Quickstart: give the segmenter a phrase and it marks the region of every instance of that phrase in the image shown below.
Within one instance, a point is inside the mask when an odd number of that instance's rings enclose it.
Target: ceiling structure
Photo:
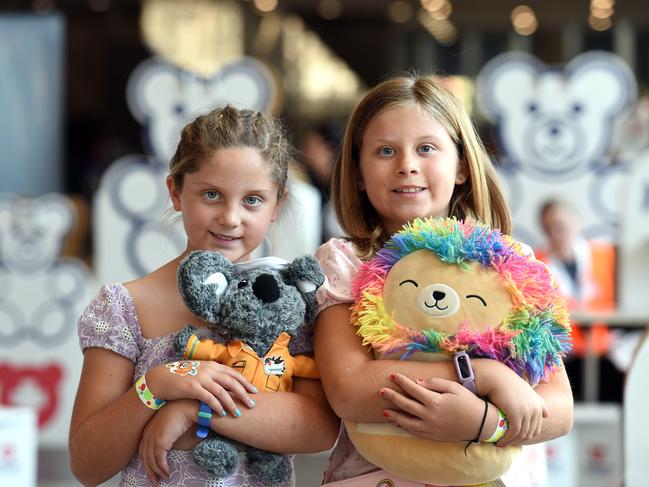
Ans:
[[[525,4],[533,9],[539,19],[540,26],[557,27],[569,22],[581,23],[586,26],[589,13],[590,0],[451,0],[452,8],[451,20],[460,28],[503,28],[510,25],[510,14],[515,7]],[[341,17],[370,17],[375,18],[388,17],[388,9],[393,0],[339,0],[342,6]],[[649,6],[646,0],[619,0],[614,3],[614,17],[622,19],[629,19],[637,23],[649,24]],[[308,17],[318,15],[320,0],[279,0],[279,6],[284,9],[289,9]],[[408,2],[415,9],[420,8],[420,0],[409,0]]]
[[[272,14],[259,11],[254,2],[275,6],[274,12],[284,19],[299,16],[307,29],[313,31],[331,51],[332,57],[338,57],[357,74],[363,85],[370,86],[396,72],[414,69],[474,77],[486,60],[509,49],[522,46],[546,63],[561,62],[570,58],[565,47],[567,37],[578,38],[576,45],[571,47],[573,55],[583,49],[600,49],[615,50],[620,39],[633,47],[634,69],[642,88],[649,84],[649,0],[615,0],[611,28],[599,33],[588,26],[588,15],[592,3],[611,0],[529,0],[525,3],[533,10],[537,20],[537,30],[528,37],[514,33],[511,18],[512,10],[522,4],[522,0],[234,0],[246,13],[245,35],[248,53],[260,57],[259,52],[250,52],[262,20]],[[88,187],[92,184],[91,176],[119,155],[141,150],[140,128],[127,110],[123,89],[133,69],[153,52],[143,39],[139,18],[146,0],[0,0],[0,15],[22,13],[61,14],[66,20],[66,101],[69,173],[90,172]],[[449,20],[456,30],[456,39],[445,44],[435,39],[418,18],[423,2],[445,2],[451,5]],[[411,12],[398,22],[394,20],[395,4]],[[265,60],[286,69],[277,53],[271,54]],[[200,0],[175,0],[179,4]],[[300,116],[300,124],[309,118]]]

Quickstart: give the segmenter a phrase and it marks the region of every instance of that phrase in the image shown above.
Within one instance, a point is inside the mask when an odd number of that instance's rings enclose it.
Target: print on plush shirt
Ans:
[[[295,376],[314,379],[319,378],[314,359],[303,355],[291,356],[287,347],[291,338],[289,334],[282,332],[265,356],[261,359],[252,348],[239,340],[234,341],[226,345],[207,339],[200,340],[196,335],[191,335],[185,351],[185,358],[199,360],[213,360],[236,369],[250,382],[261,390],[284,391],[292,391],[292,377]]]

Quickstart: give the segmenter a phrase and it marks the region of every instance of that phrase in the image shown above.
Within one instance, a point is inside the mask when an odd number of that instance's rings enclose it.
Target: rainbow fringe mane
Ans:
[[[462,221],[452,218],[436,219],[417,219],[392,236],[374,258],[361,266],[353,285],[355,303],[352,308],[352,322],[359,326],[358,335],[380,353],[400,353],[403,360],[416,352],[442,352],[453,353],[463,350],[475,357],[492,358],[505,364],[533,385],[548,378],[551,372],[561,364],[561,359],[571,348],[569,319],[565,300],[560,294],[546,266],[524,251],[522,246],[512,238],[471,219]],[[433,329],[417,330],[400,325],[384,310],[383,289],[388,272],[401,258],[414,251],[423,249],[433,251],[442,262],[468,268],[468,262],[479,262],[483,268],[497,270],[512,298],[513,308],[506,318],[497,326],[482,333],[469,330],[466,323],[461,323],[457,334],[446,334]]]

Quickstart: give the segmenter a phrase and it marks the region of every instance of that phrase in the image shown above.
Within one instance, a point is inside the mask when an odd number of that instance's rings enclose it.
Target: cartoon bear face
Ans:
[[[129,79],[127,89],[127,100],[131,113],[140,123],[146,127],[150,149],[160,161],[166,162],[170,160],[180,139],[180,133],[185,124],[202,112],[206,112],[220,105],[231,104],[237,107],[265,111],[270,110],[277,99],[277,86],[271,72],[260,62],[252,58],[244,57],[223,67],[210,78],[202,78],[176,67],[154,56],[138,65]]]
[[[24,273],[41,272],[48,268],[56,261],[63,245],[65,237],[72,227],[76,216],[72,205],[62,196],[55,194],[48,194],[37,198],[29,199],[11,195],[7,195],[0,199],[0,254],[3,265],[13,271]]]
[[[458,333],[462,324],[472,331],[482,332],[499,325],[512,309],[512,299],[500,275],[494,269],[485,269],[477,262],[471,262],[467,268],[442,262],[433,251],[417,250],[400,259],[392,268],[386,278],[383,291],[386,309],[401,325],[420,330],[431,328],[450,334]]]
[[[507,158],[523,171],[529,171],[533,176],[548,179],[559,177],[575,177],[602,163],[603,158],[610,144],[613,120],[630,107],[635,98],[636,88],[633,72],[618,56],[603,52],[588,52],[577,57],[567,65],[563,71],[545,65],[529,54],[521,53],[506,53],[491,60],[480,73],[477,84],[478,101],[487,117],[498,126],[502,147]]]

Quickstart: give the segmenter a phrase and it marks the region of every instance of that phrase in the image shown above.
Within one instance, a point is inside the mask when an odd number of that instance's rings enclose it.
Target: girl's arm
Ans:
[[[225,436],[254,447],[279,453],[312,453],[326,450],[332,447],[337,437],[339,429],[339,421],[327,403],[320,381],[295,377],[292,392],[272,392],[259,394],[256,407],[239,418],[229,417],[212,419],[212,429]]]
[[[506,434],[504,438],[498,442],[498,446],[506,446],[510,444],[532,444],[550,440],[567,434],[571,431],[573,424],[573,399],[572,392],[565,368],[563,366],[554,372],[548,382],[540,383],[534,389],[544,401],[549,413],[543,418],[540,430],[531,436],[517,436]],[[498,399],[494,399],[494,393],[491,400],[497,403]]]
[[[374,360],[369,349],[363,346],[350,323],[350,312],[347,304],[338,304],[320,311],[316,321],[315,350],[323,386],[332,407],[340,417],[351,420],[375,422],[394,421],[394,416],[385,417],[384,412],[394,407],[395,403],[380,395],[380,391],[400,394],[403,390],[400,383],[407,377],[411,381],[433,377],[449,381],[458,382],[452,361],[426,362],[387,360]],[[439,399],[431,398],[437,403],[435,417],[426,418],[424,422],[431,431],[431,436],[438,440],[459,441],[476,436],[484,410],[484,402],[462,387],[455,387],[451,390],[444,384],[441,392],[446,394]],[[500,383],[503,373],[510,373],[511,395],[501,394],[501,403],[515,403],[518,409],[512,409],[512,416],[520,416],[520,423],[530,428],[530,424],[543,413],[544,405],[536,392],[513,372],[504,365],[489,359],[478,359],[472,361],[476,377],[475,383],[480,395],[489,396],[492,402],[497,403],[491,396],[490,392],[500,390],[494,385]],[[495,408],[490,407],[485,429],[495,429],[496,419]],[[459,417],[458,411],[462,411],[465,417]],[[459,419],[456,421],[447,421],[451,417]],[[418,390],[423,394],[423,387]],[[394,374],[395,380],[389,378]]]
[[[69,438],[71,471],[83,485],[95,485],[109,479],[126,466],[135,453],[144,427],[155,412],[143,404],[132,386],[134,364],[128,359],[107,349],[92,347],[85,350],[83,366],[72,415]],[[224,406],[232,412],[239,408],[230,395],[240,398],[248,408],[252,406],[247,390],[252,391],[252,387],[240,374],[228,367],[210,361],[198,363],[196,376],[172,374],[170,369],[161,365],[147,372],[147,385],[160,399],[195,398],[208,402],[214,410],[221,411]]]
[[[142,430],[155,411],[144,406],[131,386],[134,370],[134,364],[126,358],[106,349],[90,348],[85,351],[82,371],[72,415],[69,438],[70,462],[72,473],[84,485],[97,485],[111,478],[123,468],[135,454]]]
[[[380,396],[380,390],[402,392],[398,382],[402,376],[412,379],[434,377],[453,381],[457,381],[455,369],[450,361],[428,362],[390,360],[374,360],[370,350],[362,345],[361,339],[357,336],[355,327],[350,325],[350,312],[348,304],[337,304],[320,311],[316,320],[315,339],[315,352],[323,386],[330,404],[338,416],[347,420],[370,422],[383,422],[391,420],[382,413],[395,406],[387,396]],[[456,410],[465,411],[469,418],[461,418],[458,425],[452,425],[448,422],[438,425],[437,434],[448,441],[453,440],[463,440],[475,437],[484,409],[484,403],[467,390],[463,391],[457,388],[456,401],[446,401],[440,406],[439,415],[457,418]],[[480,387],[480,380],[476,377],[476,385]],[[475,370],[479,361],[473,361]],[[392,374],[397,381],[391,379]]]
[[[487,361],[482,368],[485,377],[491,376],[493,386],[487,384],[491,381],[483,379],[482,383],[491,402],[504,411],[511,425],[504,438],[497,442],[497,446],[503,446],[540,443],[566,434],[572,429],[573,405],[571,389],[563,366],[555,372],[548,382],[539,384],[533,389],[510,369],[495,361]],[[465,390],[461,385],[440,379],[432,378],[417,381],[413,381],[397,373],[394,381],[401,386],[406,394],[401,394],[391,389],[384,388],[386,399],[390,399],[399,410],[387,410],[387,418],[413,434],[438,441],[449,439],[439,432],[439,426],[447,424],[456,428],[472,414],[465,411],[468,406],[465,400],[455,402],[458,414],[444,417],[444,411],[448,411],[447,404],[453,402],[455,396]],[[488,413],[480,439],[488,438],[496,428],[497,412],[492,405],[488,405]]]
[[[330,449],[336,440],[340,422],[328,405],[319,381],[299,378],[295,378],[292,392],[276,392],[262,393],[254,397],[257,403],[254,409],[245,411],[240,417],[229,415],[225,417],[213,416],[211,426],[214,431],[239,442],[258,448],[279,453],[312,453]],[[197,401],[181,400],[174,402],[173,407],[178,416],[173,418],[165,414],[155,418],[146,427],[140,446],[140,454],[150,479],[161,478],[168,478],[167,452],[171,448],[191,449],[200,441],[194,436],[194,428],[189,428],[197,422],[198,406]],[[179,440],[178,436],[189,429]]]

